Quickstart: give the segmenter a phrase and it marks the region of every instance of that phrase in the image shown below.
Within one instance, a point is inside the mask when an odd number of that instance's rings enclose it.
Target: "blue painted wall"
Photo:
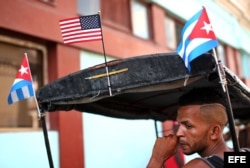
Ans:
[[[0,133],[0,168],[49,168],[49,164],[44,140],[43,131],[35,131],[33,132],[16,132]],[[58,133],[53,131],[49,131],[48,134],[49,137],[51,150],[55,168],[59,168],[59,160],[58,137]]]
[[[139,168],[146,167],[151,154],[154,142],[156,137],[154,124],[154,120],[129,120],[113,118],[104,116],[86,113],[83,113],[83,122],[84,146],[85,162],[86,168],[95,168],[99,167],[108,168]],[[104,62],[104,56],[92,53],[83,51],[81,54],[81,69]],[[108,57],[107,60],[111,60],[114,58]],[[160,122],[158,128],[161,129]]]

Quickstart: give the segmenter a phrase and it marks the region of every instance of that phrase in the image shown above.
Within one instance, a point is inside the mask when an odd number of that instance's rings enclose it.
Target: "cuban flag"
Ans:
[[[205,53],[214,48],[219,44],[217,40],[213,29],[209,19],[205,8],[203,7],[204,8],[197,13],[192,17],[192,18],[187,21],[182,30],[182,39],[180,43],[177,48],[177,52],[181,58],[182,58],[185,63],[185,66],[188,68],[189,72],[191,71],[190,62],[196,58],[204,53]]]
[[[8,104],[12,104],[15,102],[23,100],[30,97],[34,96],[34,92],[32,78],[31,74],[28,60],[27,55],[25,55],[22,61],[22,62],[21,66],[16,75],[16,77],[10,91],[8,98]]]

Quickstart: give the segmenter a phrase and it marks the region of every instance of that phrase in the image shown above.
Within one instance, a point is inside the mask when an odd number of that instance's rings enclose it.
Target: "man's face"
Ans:
[[[207,122],[200,116],[200,105],[190,105],[188,106],[184,106],[180,107],[178,111],[177,120],[179,123],[179,127],[176,134],[179,140],[179,142],[180,146],[185,154],[192,154],[197,152],[198,153],[202,152],[208,145],[209,143],[208,132],[209,126]]]

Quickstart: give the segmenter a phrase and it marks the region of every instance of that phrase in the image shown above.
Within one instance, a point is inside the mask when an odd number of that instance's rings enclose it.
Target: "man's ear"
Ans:
[[[210,130],[210,137],[213,141],[214,140],[218,139],[221,135],[222,127],[221,129],[220,125],[213,125]]]

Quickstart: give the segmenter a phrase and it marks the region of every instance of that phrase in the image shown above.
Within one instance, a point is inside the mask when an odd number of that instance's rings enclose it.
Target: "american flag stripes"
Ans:
[[[96,15],[90,15],[72,18],[64,19],[59,21],[61,31],[64,44],[70,44],[74,43],[92,41],[101,40],[102,38],[102,33],[101,29],[100,16],[99,14],[94,14]]]

